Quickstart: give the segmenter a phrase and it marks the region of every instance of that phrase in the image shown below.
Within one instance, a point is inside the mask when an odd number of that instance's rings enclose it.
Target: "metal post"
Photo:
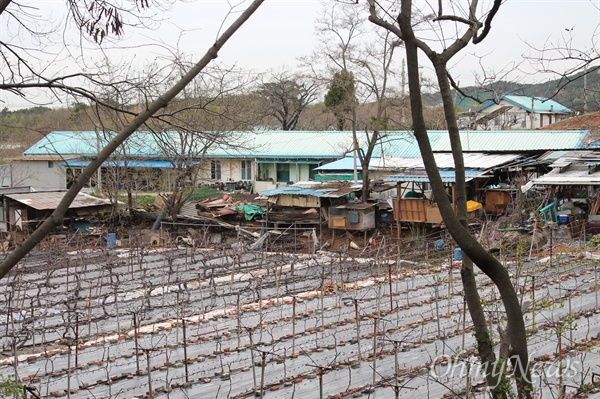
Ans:
[[[356,330],[357,343],[358,359],[360,365],[361,358],[360,339],[360,323],[358,307],[358,301],[357,299],[353,299],[355,308],[355,312]]]

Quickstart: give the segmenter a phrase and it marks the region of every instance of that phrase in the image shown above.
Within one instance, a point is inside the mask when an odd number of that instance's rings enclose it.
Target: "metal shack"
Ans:
[[[333,229],[363,231],[376,228],[376,210],[377,204],[373,203],[348,203],[343,205],[329,207],[329,215],[328,228]]]

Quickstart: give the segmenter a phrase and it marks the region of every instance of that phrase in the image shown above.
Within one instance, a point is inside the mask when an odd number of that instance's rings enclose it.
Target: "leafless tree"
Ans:
[[[168,184],[162,187],[170,193],[167,202],[172,219],[175,219],[181,207],[190,196],[197,185],[205,176],[205,155],[210,150],[220,149],[226,152],[239,151],[243,148],[239,131],[248,130],[256,123],[249,108],[252,104],[242,99],[253,77],[239,70],[216,65],[206,70],[199,78],[194,80],[186,89],[183,96],[162,111],[146,124],[161,156],[170,161],[172,167],[168,179]],[[175,63],[180,70],[186,70],[190,65],[179,60]]]
[[[318,23],[318,30],[323,42],[320,49],[329,61],[329,70],[339,68],[352,76],[357,99],[362,106],[361,119],[358,115],[358,104],[351,103],[347,105],[352,119],[353,143],[352,149],[361,165],[363,189],[362,199],[366,200],[370,193],[369,166],[376,153],[377,146],[388,138],[386,131],[390,128],[395,112],[400,115],[402,111],[395,106],[405,104],[401,101],[392,101],[400,97],[400,90],[392,84],[401,80],[396,63],[395,51],[402,43],[391,32],[379,31],[368,35],[364,22],[365,18],[364,9],[352,4],[335,3],[331,5],[324,5],[325,15]],[[365,134],[359,134],[359,130]]]
[[[479,17],[479,1],[472,1],[466,10],[459,3],[415,4],[409,0],[401,1],[399,10],[395,2],[385,3],[369,0],[371,22],[395,34],[405,44],[409,90],[414,131],[435,197],[449,232],[466,255],[461,272],[466,299],[475,328],[477,342],[482,362],[486,367],[486,377],[494,397],[508,397],[508,388],[505,374],[493,375],[491,367],[504,360],[497,360],[486,326],[486,322],[474,278],[473,261],[495,283],[500,292],[508,318],[507,337],[509,352],[505,354],[513,362],[519,397],[531,397],[532,392],[525,325],[517,294],[507,271],[498,260],[483,248],[467,229],[465,172],[455,108],[451,88],[451,78],[447,66],[450,59],[471,43],[476,44],[484,40],[491,28],[491,24],[502,2],[497,0]],[[431,148],[424,119],[424,110],[419,77],[420,73],[419,53],[423,54],[433,66],[442,97],[456,171],[457,215],[445,191]],[[430,31],[418,30],[424,26],[430,27]],[[426,32],[432,33],[438,40],[433,39]],[[441,49],[435,50],[436,44]]]
[[[284,71],[271,71],[267,76],[257,92],[261,97],[265,103],[264,113],[267,118],[273,118],[279,123],[279,127],[283,130],[295,130],[302,112],[313,102],[316,100],[319,87],[318,82],[299,73],[291,73]]]
[[[148,102],[144,110],[136,114],[134,118],[127,124],[107,146],[103,148],[84,170],[65,195],[61,202],[53,213],[24,243],[13,251],[0,265],[0,278],[4,276],[51,231],[57,226],[61,225],[65,214],[77,194],[95,172],[126,139],[156,113],[168,106],[171,101],[213,60],[217,57],[220,50],[231,37],[251,16],[260,6],[264,0],[254,0],[217,39],[200,60],[189,69],[180,79],[176,81],[170,89],[163,93],[159,97]],[[5,10],[0,7],[0,11]]]

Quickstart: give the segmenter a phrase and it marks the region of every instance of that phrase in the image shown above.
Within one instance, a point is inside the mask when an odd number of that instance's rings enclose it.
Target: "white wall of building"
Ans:
[[[59,161],[35,160],[22,161],[16,161],[11,164],[11,181],[12,187],[17,187],[30,186],[36,190],[40,191],[45,190],[65,190],[67,187],[67,182],[65,169],[61,166]]]
[[[470,128],[477,130],[500,130],[523,129],[535,129],[569,118],[570,114],[552,113],[539,113],[534,110],[533,114],[505,100],[501,100],[499,104],[494,104],[477,113],[475,117],[477,120],[497,110],[502,107],[510,106],[511,108],[495,117],[483,124],[478,124]],[[464,122],[460,124],[466,125]]]

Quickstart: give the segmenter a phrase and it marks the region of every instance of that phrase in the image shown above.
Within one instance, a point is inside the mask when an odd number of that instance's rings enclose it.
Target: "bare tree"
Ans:
[[[395,60],[395,51],[402,43],[390,32],[380,31],[365,37],[365,29],[362,25],[364,19],[359,6],[335,4],[326,9],[325,17],[319,21],[319,32],[324,42],[320,51],[328,51],[325,58],[332,61],[333,67],[343,68],[334,75],[324,102],[338,118],[338,128],[342,129],[349,114],[352,118],[353,150],[360,163],[362,172],[362,200],[366,201],[370,194],[370,182],[369,171],[371,160],[376,153],[376,147],[386,139],[392,112],[391,108],[396,104],[403,105],[401,101],[391,101],[400,95],[391,83],[399,80]],[[357,117],[357,107],[359,100],[362,105],[362,120]],[[344,21],[347,25],[342,25],[339,21]],[[364,133],[359,135],[358,130]]]
[[[513,365],[519,397],[532,397],[532,392],[525,325],[517,294],[507,271],[498,260],[485,250],[469,232],[467,226],[465,171],[455,109],[451,89],[451,79],[447,67],[448,61],[471,42],[475,45],[485,39],[490,30],[492,21],[501,5],[501,0],[495,0],[490,9],[483,14],[483,23],[478,16],[479,1],[472,1],[467,10],[455,2],[424,5],[414,5],[411,0],[403,0],[398,11],[396,3],[384,3],[387,8],[383,8],[380,2],[369,0],[371,22],[395,34],[405,44],[409,90],[414,131],[428,175],[442,215],[449,232],[466,255],[461,272],[466,299],[475,328],[477,344],[490,388],[494,397],[508,397],[507,375],[493,369],[498,363],[486,326],[486,322],[475,283],[473,262],[493,281],[500,292],[508,320],[506,331],[506,352],[499,355],[509,357]],[[445,191],[433,154],[426,129],[419,76],[419,52],[425,55],[434,69],[442,97],[455,165],[457,210],[456,215]],[[432,27],[432,31],[441,41],[441,51],[433,50],[434,40],[428,41],[426,35],[419,35],[417,30],[424,25]],[[449,14],[442,8],[443,4],[450,8]],[[435,10],[434,14],[429,14],[429,10]]]
[[[317,82],[298,73],[291,74],[285,71],[277,72],[273,71],[268,74],[267,80],[262,83],[257,93],[264,99],[265,105],[265,116],[273,118],[278,121],[282,130],[295,130],[302,112],[316,99],[319,87]]]
[[[75,198],[77,194],[99,167],[128,137],[156,113],[167,106],[209,63],[217,57],[220,50],[233,35],[251,16],[260,6],[264,0],[254,0],[217,39],[200,60],[191,68],[167,91],[155,100],[147,104],[146,108],[135,116],[124,128],[120,130],[115,138],[99,152],[97,157],[85,168],[80,176],[66,193],[63,199],[49,218],[20,246],[7,256],[0,265],[0,279],[4,276],[52,230],[57,226],[61,225],[64,217],[70,205]]]
[[[241,131],[250,129],[255,123],[256,116],[248,109],[253,105],[244,99],[243,95],[252,82],[252,76],[236,69],[215,65],[205,71],[202,76],[192,82],[186,89],[182,97],[159,113],[146,125],[152,132],[152,139],[161,155],[171,163],[171,167],[166,184],[162,187],[169,192],[164,213],[169,213],[174,221],[182,206],[191,195],[198,182],[202,179],[205,155],[209,150],[218,148],[224,151],[237,151],[241,146]],[[179,60],[175,63],[183,70],[189,68],[189,64]]]

